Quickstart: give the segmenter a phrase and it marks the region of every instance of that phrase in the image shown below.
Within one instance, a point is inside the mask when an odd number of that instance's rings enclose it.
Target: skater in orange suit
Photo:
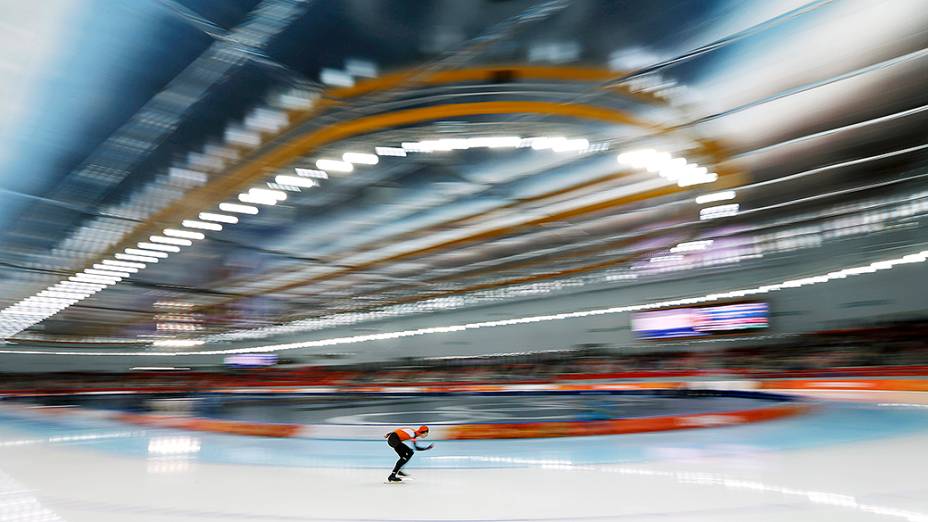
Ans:
[[[392,472],[388,478],[388,482],[401,482],[401,477],[407,475],[400,470],[411,458],[414,453],[413,449],[406,444],[407,441],[411,442],[413,446],[416,450],[423,451],[431,449],[432,445],[424,446],[420,446],[417,441],[420,438],[424,438],[428,436],[429,430],[428,426],[421,426],[414,430],[411,428],[399,428],[385,435],[388,445],[394,449],[399,456],[399,458]]]

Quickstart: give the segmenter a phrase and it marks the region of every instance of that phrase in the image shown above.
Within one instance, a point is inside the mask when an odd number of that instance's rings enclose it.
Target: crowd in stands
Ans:
[[[604,347],[498,356],[442,358],[351,366],[311,366],[287,365],[253,370],[207,369],[185,372],[169,372],[21,374],[0,374],[0,391],[115,390],[128,388],[155,391],[191,391],[238,387],[327,385],[334,386],[395,385],[441,383],[488,383],[543,382],[600,379],[636,379],[682,377],[757,377],[776,378],[848,374],[865,369],[877,374],[881,372],[908,375],[928,375],[928,321],[915,321],[858,329],[834,331],[785,338],[762,345],[732,348],[692,348],[682,344],[635,351]]]

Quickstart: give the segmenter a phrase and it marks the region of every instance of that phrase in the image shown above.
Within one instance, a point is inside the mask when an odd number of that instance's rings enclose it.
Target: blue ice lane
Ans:
[[[436,441],[433,451],[416,453],[410,467],[449,468],[533,467],[553,464],[611,464],[777,451],[847,443],[900,436],[928,430],[928,410],[825,403],[813,413],[781,420],[741,426],[628,435],[566,438],[460,441]],[[213,463],[305,467],[389,468],[397,457],[384,441],[279,439],[140,428],[104,421],[74,423],[63,421],[25,420],[0,415],[0,450],[5,449],[4,441],[23,439],[36,441],[56,437],[54,444],[64,444],[140,458],[184,458]],[[152,454],[152,448],[168,451],[168,455]],[[110,435],[105,438],[93,439],[95,435]],[[76,438],[61,442],[61,436]]]

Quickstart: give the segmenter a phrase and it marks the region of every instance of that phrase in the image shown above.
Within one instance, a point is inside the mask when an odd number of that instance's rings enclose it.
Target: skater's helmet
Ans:
[[[429,433],[429,427],[424,425],[423,425],[416,429],[416,432],[417,436],[422,437],[427,437]]]

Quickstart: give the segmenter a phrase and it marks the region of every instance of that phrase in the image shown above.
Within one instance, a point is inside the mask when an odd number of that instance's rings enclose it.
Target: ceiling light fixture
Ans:
[[[342,159],[346,162],[353,164],[374,165],[379,162],[379,158],[376,154],[364,153],[349,152],[343,154]]]
[[[75,299],[79,300],[87,297],[92,293],[88,293],[73,291],[73,292],[54,290],[47,290],[40,292],[36,295],[40,297],[46,297],[68,299]]]
[[[158,251],[174,253],[180,252],[180,248],[178,246],[143,242],[138,243],[138,245],[141,248],[152,251]]]
[[[159,256],[153,256],[151,252],[137,249],[127,248],[124,253],[118,253],[114,254],[114,257],[119,260],[132,261],[136,261],[148,263],[156,263],[159,261],[158,257],[167,257],[167,255]]]
[[[728,190],[730,191],[725,191],[699,196],[694,201],[698,204],[703,204],[734,199],[736,195],[735,191]]]
[[[72,288],[78,291],[82,291],[99,290],[107,287],[105,284],[91,283],[77,282],[65,280],[60,282],[55,286],[63,288]]]
[[[700,210],[700,220],[707,220],[736,215],[740,209],[740,204],[728,204],[726,205],[722,205],[704,208]]]
[[[146,265],[142,263],[137,263],[122,261],[116,261],[107,259],[102,261],[103,265],[111,265],[121,267],[133,268],[142,269],[146,268]]]
[[[138,273],[138,268],[116,266],[108,264],[94,264],[93,268],[100,270],[108,270],[112,271],[115,270],[120,272],[131,273]]]
[[[696,241],[681,243],[670,249],[670,252],[674,253],[683,252],[687,252],[705,250],[714,243],[714,240],[699,240],[701,241]]]
[[[320,179],[328,179],[328,174],[325,172],[320,170],[300,168],[295,168],[294,170],[297,175],[302,177],[306,177]]]
[[[87,282],[100,283],[105,284],[109,286],[115,284],[121,280],[121,278],[117,278],[97,276],[86,274],[80,273],[70,277],[69,278],[70,281],[81,282]]]
[[[149,240],[153,242],[171,245],[188,246],[192,246],[192,241],[187,239],[167,237],[163,236],[150,236]]]
[[[220,210],[237,213],[254,215],[259,213],[259,209],[256,207],[247,205],[243,205],[235,203],[220,203],[219,206]]]
[[[286,192],[265,188],[249,188],[249,194],[264,198],[272,198],[278,201],[283,201],[287,199],[287,196]]]
[[[184,339],[165,339],[161,340],[157,340],[152,343],[153,346],[158,347],[190,347],[199,346],[205,343],[203,341]]]
[[[212,221],[231,224],[236,224],[239,220],[236,216],[232,216],[221,214],[206,212],[201,212],[198,216],[200,220],[207,221]]]
[[[389,147],[375,147],[375,151],[378,155],[383,156],[405,157],[407,156],[406,152],[403,148]]]
[[[551,142],[551,150],[555,152],[574,152],[572,151],[581,152],[586,150],[589,148],[590,144],[587,139],[580,138],[578,139],[566,139]]]
[[[279,175],[275,177],[275,182],[279,184],[304,188],[312,188],[318,186],[318,182],[311,178],[286,175]]]
[[[326,171],[330,171],[348,173],[353,172],[354,168],[352,164],[344,161],[333,160],[329,159],[319,159],[315,164],[318,169]]]
[[[126,253],[143,256],[155,257],[163,259],[168,257],[168,254],[164,252],[133,248],[127,248],[125,251]]]
[[[203,240],[206,236],[202,233],[183,230],[171,229],[163,229],[163,234],[166,236],[182,238],[190,239],[195,240]]]
[[[182,226],[188,228],[208,230],[217,231],[221,231],[223,228],[223,226],[217,223],[213,223],[201,221],[191,220],[182,220]]]
[[[119,272],[111,270],[106,270],[94,269],[84,269],[83,273],[100,276],[107,277],[118,277],[123,278],[132,276],[127,272]]]
[[[238,195],[238,199],[245,203],[259,204],[266,205],[276,205],[278,201],[276,198],[268,197],[264,197],[253,194],[249,192],[250,193],[242,193]]]

